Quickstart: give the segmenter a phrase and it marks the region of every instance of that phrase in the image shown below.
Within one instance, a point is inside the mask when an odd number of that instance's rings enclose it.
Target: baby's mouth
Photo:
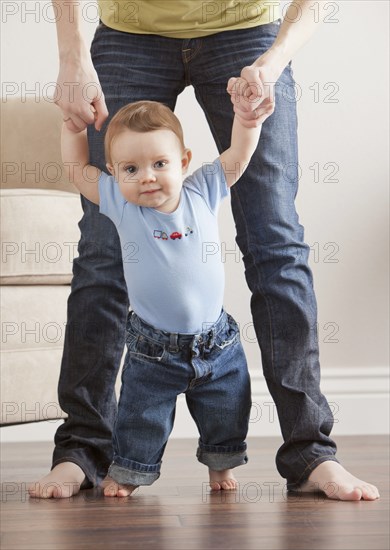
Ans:
[[[150,190],[144,191],[140,194],[152,194],[160,190],[158,189],[152,189]]]

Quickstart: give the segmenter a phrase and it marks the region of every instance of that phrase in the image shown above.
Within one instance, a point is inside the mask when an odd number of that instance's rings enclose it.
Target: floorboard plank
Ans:
[[[83,491],[70,499],[54,500],[28,499],[27,484],[47,473],[50,465],[52,445],[45,443],[10,443],[2,445],[2,495],[1,504],[2,550],[87,550],[91,549],[162,550],[313,550],[389,550],[389,525],[388,436],[338,437],[339,458],[354,474],[379,486],[382,498],[373,502],[342,502],[327,500],[321,495],[287,494],[284,481],[278,474],[274,465],[274,456],[280,442],[278,438],[251,438],[248,443],[250,459],[247,465],[236,470],[239,486],[236,492],[210,493],[207,481],[207,469],[195,460],[196,440],[171,440],[167,447],[160,479],[153,486],[140,488],[131,498],[121,499],[104,497],[99,488]]]

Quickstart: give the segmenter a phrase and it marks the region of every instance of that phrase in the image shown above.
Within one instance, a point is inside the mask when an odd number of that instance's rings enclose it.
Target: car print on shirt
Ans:
[[[182,238],[182,234],[178,232],[173,232],[170,236],[171,239],[173,240],[180,239]]]
[[[168,240],[169,238],[172,240],[181,240],[183,236],[182,232],[176,231],[172,232],[168,238],[168,234],[164,231],[155,229],[154,231],[153,229],[153,236],[155,239]],[[193,234],[194,232],[192,228],[188,226],[187,225],[184,234],[185,238],[186,237]]]

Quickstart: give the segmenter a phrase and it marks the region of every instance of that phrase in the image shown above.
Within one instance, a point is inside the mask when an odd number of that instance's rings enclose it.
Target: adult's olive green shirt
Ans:
[[[144,34],[155,34],[177,38],[193,38],[230,30],[234,30],[253,27],[274,21],[279,18],[279,0],[273,0],[177,0],[98,0],[101,20],[106,25],[119,31]]]

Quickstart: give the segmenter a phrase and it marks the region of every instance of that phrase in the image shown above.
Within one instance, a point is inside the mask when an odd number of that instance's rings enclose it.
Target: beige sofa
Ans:
[[[77,244],[79,237],[78,223],[82,215],[79,195],[66,179],[60,159],[60,139],[61,117],[59,109],[50,101],[30,99],[24,102],[18,97],[1,104],[1,155],[2,177],[1,202],[1,232],[2,248],[1,271],[1,321],[2,327],[1,360],[1,425],[60,418],[64,416],[57,402],[57,387],[66,321],[66,304],[70,289],[73,257],[77,254]]]

